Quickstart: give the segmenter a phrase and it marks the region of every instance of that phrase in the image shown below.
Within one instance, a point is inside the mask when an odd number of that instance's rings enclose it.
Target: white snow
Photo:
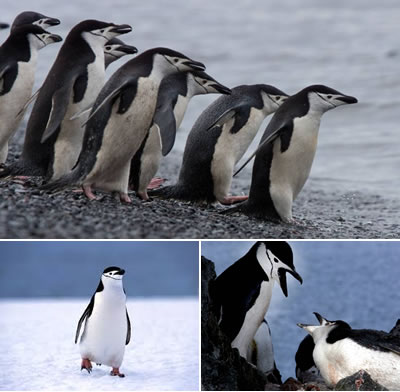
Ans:
[[[0,366],[1,370],[0,383],[0,390],[187,390],[199,390],[199,310],[197,298],[139,299],[128,300],[128,310],[132,324],[132,334],[131,343],[126,347],[125,356],[121,368],[126,378],[113,377],[109,375],[110,367],[93,365],[92,374],[80,370],[79,346],[73,343],[78,320],[89,302],[89,300],[32,300],[0,300]]]

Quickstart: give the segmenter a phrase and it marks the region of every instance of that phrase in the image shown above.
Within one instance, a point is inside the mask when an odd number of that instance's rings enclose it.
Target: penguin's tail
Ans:
[[[0,179],[7,179],[13,176],[40,176],[44,175],[43,171],[32,166],[26,164],[22,162],[17,161],[8,166],[4,164],[0,164]]]
[[[242,212],[246,213],[245,210],[246,212],[248,202],[246,201],[229,208],[223,210],[219,212],[219,214],[224,215],[230,215],[238,212]]]
[[[71,187],[80,185],[81,180],[81,176],[80,176],[78,171],[74,170],[73,171],[55,180],[51,181],[51,180],[45,184],[41,185],[40,189],[49,193],[53,193],[57,191],[61,191],[63,190]]]

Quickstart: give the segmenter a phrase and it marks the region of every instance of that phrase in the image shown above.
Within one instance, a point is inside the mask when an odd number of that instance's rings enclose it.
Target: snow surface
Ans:
[[[126,347],[125,356],[121,368],[126,378],[111,377],[107,366],[94,366],[91,374],[80,370],[80,357],[78,345],[73,344],[77,323],[89,300],[0,300],[0,368],[2,369],[0,379],[0,390],[199,390],[199,310],[197,298],[139,299],[128,300],[128,310],[132,324],[132,336],[130,344]]]

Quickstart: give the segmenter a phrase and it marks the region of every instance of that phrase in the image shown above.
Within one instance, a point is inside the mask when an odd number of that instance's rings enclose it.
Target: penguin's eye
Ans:
[[[277,263],[280,261],[278,259],[274,257],[274,262]]]
[[[328,95],[327,98],[330,99],[332,98],[332,95]]]
[[[279,96],[278,96],[276,97],[276,101],[278,101],[282,98]]]
[[[105,49],[109,51],[113,48],[110,46],[106,46]]]
[[[174,58],[174,62],[177,63],[178,63],[179,59],[178,58]]]
[[[205,80],[203,80],[203,84],[206,84],[208,82]]]
[[[104,31],[106,30],[102,29],[101,28],[100,33],[104,33]]]

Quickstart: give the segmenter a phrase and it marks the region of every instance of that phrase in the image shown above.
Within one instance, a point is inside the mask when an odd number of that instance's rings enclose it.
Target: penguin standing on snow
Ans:
[[[216,315],[221,329],[231,341],[232,347],[238,349],[241,356],[247,359],[249,346],[263,321],[270,304],[274,282],[279,284],[285,296],[288,296],[286,274],[289,273],[302,284],[302,277],[296,272],[293,262],[293,254],[290,245],[283,241],[262,241],[253,245],[249,252],[219,275],[210,287],[210,295],[215,305]]]
[[[97,288],[89,304],[79,320],[76,332],[75,343],[77,343],[83,323],[84,325],[79,345],[82,359],[81,370],[85,369],[90,373],[92,369],[92,361],[98,364],[103,364],[112,367],[111,375],[115,376],[124,377],[124,374],[120,373],[119,369],[123,360],[125,349],[125,345],[129,344],[131,336],[131,325],[126,306],[126,296],[122,281],[125,270],[118,267],[109,267],[104,270]]]
[[[92,188],[118,193],[121,201],[131,203],[128,193],[129,173],[131,160],[141,145],[151,125],[154,116],[160,83],[164,77],[174,73],[206,69],[203,64],[192,60],[180,53],[167,48],[154,48],[143,53],[126,63],[114,73],[104,86],[96,100],[86,125],[85,134],[82,149],[76,166],[71,173],[55,181],[44,186],[43,189],[52,190],[68,186],[81,185],[86,196],[91,200],[97,199],[93,193]]]
[[[314,313],[321,325],[298,324],[298,326],[306,330],[313,338],[315,345],[313,352],[313,359],[321,374],[328,386],[335,386],[338,381],[355,373],[361,369],[367,371],[374,380],[389,390],[400,390],[400,337],[381,331],[364,329],[358,330],[353,329],[343,320],[329,321],[317,313]]]
[[[213,203],[217,201],[223,204],[230,204],[245,200],[248,196],[228,196],[235,164],[239,161],[253,140],[261,124],[268,115],[276,111],[286,98],[286,94],[272,86],[261,84],[255,85],[244,85],[233,88],[231,95],[221,96],[208,107],[198,118],[188,136],[185,148],[181,167],[177,184],[152,191],[151,195],[164,198],[172,198],[189,201]]]
[[[27,24],[13,28],[8,38],[0,47],[0,163],[5,163],[8,153],[8,142],[14,134],[18,127],[22,119],[24,111],[23,108],[31,96],[33,87],[38,55],[38,51],[47,45],[63,40],[59,35],[52,34],[40,27],[32,24]]]
[[[151,181],[154,186],[154,181],[151,180],[158,170],[161,156],[166,156],[171,150],[174,144],[177,130],[181,124],[189,102],[193,96],[203,94],[213,93],[230,94],[231,90],[218,82],[206,73],[201,71],[174,74],[164,78],[160,86],[157,103],[152,125],[144,141],[132,160],[130,172],[130,185],[136,192],[141,199],[148,200],[147,189]],[[158,186],[163,180],[155,182]]]
[[[309,175],[316,150],[321,117],[327,111],[342,105],[357,103],[357,99],[322,85],[314,85],[306,88],[287,99],[276,112],[267,127],[258,147],[252,173],[252,178],[249,196],[247,201],[231,209],[230,212],[239,211],[249,215],[288,222],[292,222],[292,204],[304,185]]]
[[[37,175],[55,179],[70,171],[76,162],[82,145],[83,133],[81,126],[85,120],[83,116],[71,120],[71,116],[92,104],[104,83],[105,75],[104,44],[113,37],[130,32],[132,28],[127,25],[117,25],[94,20],[86,20],[76,25],[69,33],[61,49],[40,90],[28,122],[22,154],[17,162],[4,171],[4,175],[10,174],[27,175]]]
[[[267,321],[264,319],[257,331],[252,342],[250,344],[248,349],[247,360],[255,366],[262,372],[266,374],[268,382],[281,385],[282,383],[281,375],[276,365],[274,358],[274,354],[271,333],[270,328]]]

